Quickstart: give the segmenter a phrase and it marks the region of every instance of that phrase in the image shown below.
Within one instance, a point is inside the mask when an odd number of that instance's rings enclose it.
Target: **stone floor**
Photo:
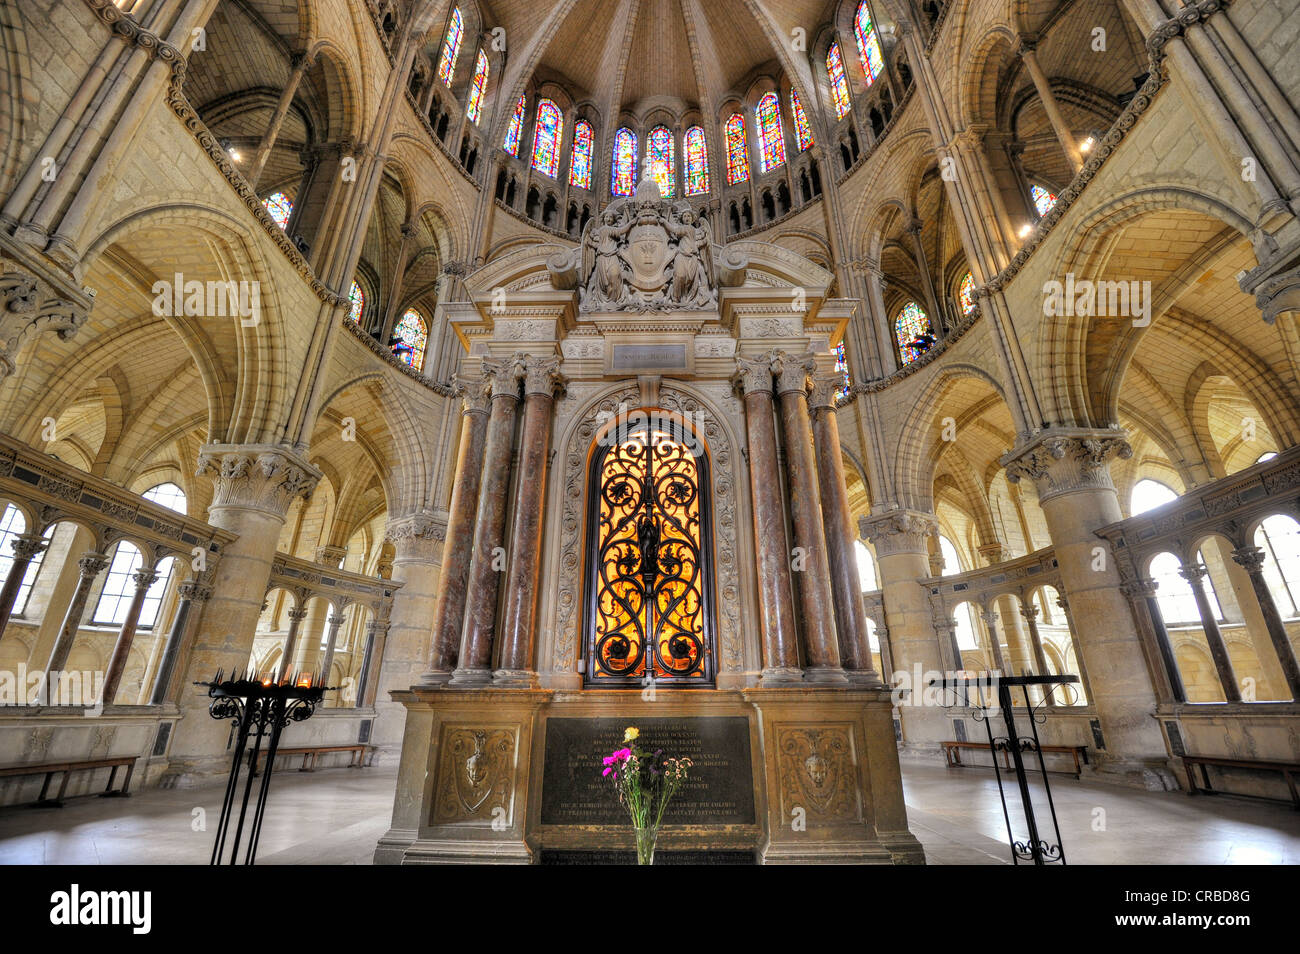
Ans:
[[[1300,814],[1284,806],[1241,799],[1144,792],[1055,776],[1051,784],[1069,862],[1081,864],[1300,864]],[[0,810],[0,864],[120,864],[207,863],[223,788],[199,790],[151,791],[126,800],[90,798],[71,800],[64,809],[15,807]],[[263,864],[367,864],[390,816],[396,766],[367,769],[329,769],[306,775],[287,770],[275,777],[257,860]],[[1002,813],[993,771],[979,768],[947,769],[941,764],[908,760],[902,766],[910,823],[932,864],[1009,864]],[[1014,824],[1019,804],[1010,802]]]

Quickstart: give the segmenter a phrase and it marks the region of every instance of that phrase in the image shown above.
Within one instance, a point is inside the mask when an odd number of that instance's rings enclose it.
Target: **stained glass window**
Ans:
[[[858,6],[854,23],[857,44],[863,64],[868,86],[884,71],[883,58],[878,34],[873,25],[867,2],[863,0]]]
[[[769,92],[760,99],[757,108],[757,119],[759,138],[761,171],[767,172],[784,164],[786,160],[779,107],[779,101],[775,93]]]
[[[1040,186],[1035,185],[1031,187],[1031,194],[1034,204],[1039,216],[1046,215],[1049,210],[1053,207],[1056,201],[1056,196]]]
[[[836,372],[842,375],[843,386],[836,391],[837,398],[842,398],[848,395],[850,379],[845,347],[842,341],[833,350],[836,357],[835,368]]]
[[[393,345],[394,354],[402,361],[418,371],[423,369],[427,343],[427,326],[420,314],[411,308],[404,313],[394,327],[394,338],[398,339]]]
[[[292,213],[293,207],[292,203],[283,192],[275,192],[265,198],[262,203],[274,221],[282,230],[286,228],[287,223]]]
[[[848,85],[839,44],[834,42],[827,53],[827,67],[830,84],[831,97],[838,119],[842,118],[849,112],[850,104]]]
[[[466,114],[469,121],[477,124],[481,116],[483,99],[490,68],[488,58],[483,50],[479,50],[476,61],[475,72],[466,109]]]
[[[454,69],[463,34],[463,20],[459,8],[454,8],[452,14],[438,67],[438,75],[447,86],[451,86],[454,73]]]
[[[686,131],[683,142],[685,170],[685,194],[690,196],[709,192],[707,146],[704,131],[700,126],[693,126]]]
[[[896,340],[902,363],[905,365],[914,361],[927,351],[930,345],[917,340],[925,336],[933,336],[933,331],[930,319],[914,300],[906,304],[895,321]]]
[[[619,128],[615,136],[613,162],[611,178],[611,193],[620,196],[629,196],[635,194],[636,180],[637,142],[636,136],[629,128]]]
[[[591,186],[591,165],[593,146],[593,133],[591,125],[582,119],[575,123],[569,180],[569,184],[589,190]]]
[[[814,140],[808,120],[799,98],[797,91],[791,89],[791,108],[794,119],[796,134],[797,148],[803,152],[814,144]]]
[[[503,144],[504,150],[512,155],[517,155],[519,146],[526,102],[525,96],[521,94],[516,104]]]
[[[348,318],[355,323],[359,324],[363,315],[365,307],[365,295],[359,284],[354,281],[351,286],[349,296],[350,305]]]
[[[538,103],[537,115],[534,133],[534,142],[532,154],[532,166],[552,178],[556,177],[558,173],[560,141],[563,135],[563,117],[559,108],[554,102],[547,99],[541,99]]]
[[[725,135],[727,154],[727,166],[728,184],[749,181],[749,167],[744,122],[740,112],[731,116],[725,126]]]
[[[963,279],[959,287],[959,303],[962,315],[968,315],[975,311],[977,306],[973,296],[975,285],[973,276],[969,271]]]
[[[660,126],[651,131],[647,141],[647,159],[650,176],[657,181],[662,196],[669,197],[674,196],[675,176],[674,170],[675,162],[673,134],[664,126]]]

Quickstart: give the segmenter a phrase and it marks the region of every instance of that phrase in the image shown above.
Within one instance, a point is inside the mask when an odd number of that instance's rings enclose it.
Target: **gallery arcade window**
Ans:
[[[592,686],[641,686],[649,682],[707,686],[712,680],[713,589],[707,452],[702,442],[675,418],[634,411],[598,438],[592,457],[588,489],[586,582],[586,684]]]

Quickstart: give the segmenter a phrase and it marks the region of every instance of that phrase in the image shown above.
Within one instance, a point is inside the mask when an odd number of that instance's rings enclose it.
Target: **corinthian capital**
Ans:
[[[456,379],[455,394],[462,399],[462,409],[464,413],[487,412],[490,403],[491,393],[491,381],[488,377],[466,378],[461,377]]]
[[[509,358],[493,359],[485,359],[482,366],[489,383],[492,397],[505,396],[518,397],[520,379],[525,376],[525,355],[517,353]]]
[[[212,508],[229,507],[257,510],[278,517],[285,515],[291,502],[298,497],[309,498],[322,474],[303,458],[286,448],[270,445],[235,445],[209,444],[201,448],[196,476],[210,476],[214,485]]]
[[[771,351],[752,357],[736,356],[736,369],[731,380],[746,395],[753,393],[770,393],[772,388],[774,355]]]
[[[899,553],[928,553],[927,537],[938,534],[937,520],[932,514],[898,508],[880,513],[860,516],[859,531],[861,537],[873,543],[879,556],[884,556]]]
[[[446,534],[446,518],[430,511],[419,511],[405,516],[390,518],[386,528],[385,539],[394,545],[396,562],[437,562]]]
[[[1000,460],[1010,481],[1016,483],[1027,477],[1034,482],[1041,503],[1068,493],[1115,489],[1109,474],[1109,464],[1116,458],[1126,459],[1132,456],[1132,450],[1122,429],[1093,430],[1089,429],[1052,428],[1042,432],[1027,443],[1003,456]]]
[[[815,356],[810,352],[795,354],[784,352],[777,352],[772,366],[777,378],[777,388],[778,394],[798,391],[807,393],[809,384],[809,379],[816,369]]]
[[[810,409],[827,408],[834,410],[838,403],[838,394],[845,384],[844,376],[840,372],[814,375],[809,398]]]
[[[529,356],[524,363],[524,394],[541,394],[552,397],[557,390],[563,388],[567,378],[559,372],[560,360],[558,356],[538,357]]]

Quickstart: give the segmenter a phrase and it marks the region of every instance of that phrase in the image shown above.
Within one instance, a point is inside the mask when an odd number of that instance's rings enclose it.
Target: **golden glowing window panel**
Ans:
[[[589,685],[643,685],[649,681],[706,685],[711,679],[711,575],[707,504],[707,462],[699,442],[673,422],[641,416],[610,433],[593,455],[588,531],[587,681]]]

